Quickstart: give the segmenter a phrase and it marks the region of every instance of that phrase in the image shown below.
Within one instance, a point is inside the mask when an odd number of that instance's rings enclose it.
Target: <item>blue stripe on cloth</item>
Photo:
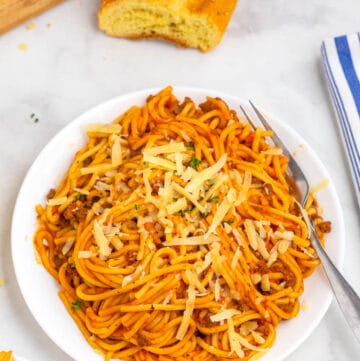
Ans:
[[[357,76],[354,66],[350,49],[347,38],[347,36],[341,36],[335,38],[335,43],[340,63],[344,74],[352,94],[359,115],[360,117],[360,82]]]
[[[323,42],[321,50],[323,57],[323,61],[325,73],[328,79],[328,82],[330,93],[332,96],[333,102],[338,114],[339,120],[339,124],[342,130],[344,137],[345,145],[348,151],[349,159],[353,169],[356,189],[360,192],[360,174],[359,151],[356,145],[353,135],[350,128],[347,113],[334,78],[329,62],[326,50],[325,44]]]
[[[338,87],[336,83],[335,76],[332,72],[325,45],[322,46],[322,51],[325,65],[327,65],[327,73],[329,82],[333,89],[334,93],[334,100],[337,101],[339,117],[343,124],[344,136],[349,143],[350,147],[353,143],[355,149],[352,153],[354,160],[360,161],[360,157],[359,150],[356,145],[356,140],[354,137],[350,123],[347,115],[346,108],[344,104]]]
[[[325,68],[329,82],[329,88],[332,94],[335,106],[336,106],[339,117],[340,125],[343,132],[345,142],[352,165],[353,166],[355,175],[360,179],[360,159],[359,150],[357,146],[356,141],[354,137],[345,107],[341,97],[341,94],[336,83],[335,78],[331,69],[327,54],[325,46],[322,50],[323,53],[324,61]]]

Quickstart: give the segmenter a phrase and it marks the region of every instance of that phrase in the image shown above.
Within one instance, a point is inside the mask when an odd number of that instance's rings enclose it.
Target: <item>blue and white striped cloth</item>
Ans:
[[[328,39],[323,42],[321,48],[324,71],[327,81],[329,90],[337,116],[339,126],[344,142],[350,164],[359,205],[360,205],[360,32],[355,34],[340,36],[332,39]]]

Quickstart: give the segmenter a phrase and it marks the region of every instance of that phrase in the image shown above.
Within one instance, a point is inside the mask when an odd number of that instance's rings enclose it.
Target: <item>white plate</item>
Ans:
[[[87,343],[57,296],[58,286],[44,268],[35,262],[32,239],[36,225],[34,206],[40,202],[45,202],[45,196],[49,189],[57,186],[70,163],[76,150],[85,143],[84,126],[89,123],[110,122],[117,116],[134,104],[142,105],[148,95],[156,93],[158,89],[151,89],[119,97],[98,106],[82,115],[69,124],[52,139],[39,155],[28,172],[20,190],[14,211],[12,227],[12,254],[16,275],[24,298],[33,315],[48,336],[65,352],[77,361],[99,361],[103,358],[95,353]],[[275,344],[261,360],[266,361],[278,361],[284,359],[307,338],[323,317],[331,302],[332,294],[320,266],[313,275],[305,281],[305,291],[301,299],[307,301],[310,309],[301,312],[297,318],[279,325]],[[324,217],[332,222],[332,232],[327,238],[326,250],[336,265],[341,268],[343,260],[345,244],[344,237],[344,225],[339,202],[332,181],[317,194],[317,198],[324,211]],[[311,184],[315,186],[330,176],[314,152],[299,135],[283,123],[268,115],[271,123],[285,141],[289,148],[294,151]],[[204,101],[206,95],[218,96],[225,100],[232,109],[239,109],[239,103],[247,107],[247,102],[239,98],[204,89],[184,88],[175,88],[175,94],[181,99],[188,95],[197,102]]]

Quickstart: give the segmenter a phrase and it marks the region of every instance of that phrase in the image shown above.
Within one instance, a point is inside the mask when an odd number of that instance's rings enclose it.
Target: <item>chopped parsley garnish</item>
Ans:
[[[79,300],[77,300],[73,302],[72,303],[72,309],[75,310],[79,310],[83,304],[83,302],[82,301],[78,299]]]
[[[178,212],[179,216],[180,214],[182,218],[183,217],[185,216],[185,212],[187,211],[184,210],[182,210]]]
[[[140,209],[140,205],[136,204],[135,203],[134,208],[135,210],[139,210]]]
[[[201,216],[203,217],[207,217],[209,214],[209,212],[207,211],[205,212],[201,212]]]
[[[210,201],[214,203],[218,203],[219,201],[219,196],[212,196],[214,197],[210,197]]]
[[[179,199],[174,197],[173,200],[173,202],[175,202]]]
[[[71,268],[75,268],[76,267],[75,262],[76,261],[72,261],[70,264],[70,265]]]
[[[226,223],[230,225],[233,223],[234,223],[234,219],[232,218],[231,218],[227,220],[222,221],[224,222],[222,223]]]
[[[81,200],[83,198],[83,194],[82,194],[78,192],[78,193],[75,194],[74,198],[77,200]]]
[[[194,150],[194,142],[193,141],[189,141],[188,144],[187,149],[190,150]]]
[[[197,169],[197,168],[201,163],[202,161],[201,160],[196,158],[192,156],[190,160],[190,165],[192,168]]]

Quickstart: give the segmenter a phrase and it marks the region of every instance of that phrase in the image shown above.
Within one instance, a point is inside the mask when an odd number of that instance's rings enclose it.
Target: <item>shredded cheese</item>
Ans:
[[[203,236],[182,237],[176,237],[172,238],[171,242],[163,243],[164,246],[170,246],[189,245],[187,246],[202,245],[210,244],[220,239],[215,235],[211,235],[210,237],[206,238]]]
[[[240,249],[238,246],[233,257],[231,264],[231,268],[235,268],[239,260],[241,253]]]
[[[206,212],[206,208],[199,203],[196,198],[187,191],[177,183],[173,181],[172,185],[174,190],[185,197],[192,203],[194,204],[194,206],[198,208],[200,212],[204,213]]]
[[[166,206],[166,207],[168,214],[173,214],[180,211],[185,209],[188,205],[187,206],[187,201],[185,197],[183,197],[172,203]]]
[[[53,198],[47,201],[47,205],[52,206],[61,205],[66,203],[68,199],[66,196],[62,196],[64,197],[54,198]]]
[[[63,248],[62,249],[62,254],[65,255],[69,252],[73,245],[75,241],[75,237],[70,237],[72,238],[68,238],[64,244]]]
[[[247,219],[244,221],[245,231],[245,232],[249,240],[250,245],[253,250],[255,251],[258,249],[258,245],[257,234],[253,221]]]
[[[106,237],[103,232],[103,228],[97,220],[94,221],[93,229],[95,241],[99,249],[99,255],[103,257],[108,257],[111,253],[111,249],[109,246],[110,242]]]
[[[87,259],[91,257],[96,256],[96,253],[91,252],[93,251],[85,250],[81,250],[83,251],[78,251],[78,258],[81,259]]]
[[[182,340],[184,337],[188,329],[195,305],[195,296],[196,298],[195,288],[193,285],[189,285],[188,290],[187,289],[188,296],[186,301],[185,310],[183,314],[182,320],[176,335],[175,338],[178,340]]]
[[[151,173],[151,169],[148,168],[144,170],[143,175],[143,183],[144,181],[146,195],[145,200],[147,202],[151,199],[152,193],[152,189],[150,184],[149,177]]]
[[[229,356],[231,356],[235,351],[236,355],[240,358],[242,358],[246,355],[242,349],[241,345],[237,336],[241,337],[240,336],[236,334],[232,318],[227,319],[228,329],[228,337],[230,344],[231,352],[230,350]]]
[[[101,165],[97,165],[86,167],[84,167],[80,169],[80,174],[83,175],[91,174],[96,173],[104,173],[110,170],[113,170],[114,168],[115,167],[111,164],[99,164]]]
[[[152,167],[159,167],[162,169],[170,170],[175,171],[176,169],[176,165],[175,163],[163,158],[149,155],[144,155],[143,159],[145,160],[143,161],[150,163],[149,166]]]
[[[242,314],[239,310],[233,309],[226,309],[223,311],[218,313],[211,316],[210,315],[210,320],[213,322],[219,322],[224,320],[228,320],[228,319],[233,317],[233,316]]]
[[[235,228],[232,229],[232,234],[233,234],[236,240],[239,245],[239,246],[243,246],[245,243],[242,236],[241,235],[239,231]]]
[[[148,148],[145,148],[143,152],[144,157],[147,156],[155,156],[161,154],[173,153],[182,152],[186,150],[186,149],[183,142],[174,142],[165,145]]]
[[[182,175],[184,171],[183,158],[183,154],[181,153],[176,153],[175,156],[176,170],[177,174],[181,176]]]
[[[192,179],[187,185],[185,189],[189,192],[192,193],[198,188],[206,181],[210,179],[214,176],[222,169],[226,162],[227,155],[225,153],[215,164],[203,170],[195,175]]]
[[[223,220],[225,216],[229,210],[231,206],[231,204],[226,197],[222,202],[221,204],[216,211],[213,219],[211,225],[210,225],[208,230],[205,235],[205,238],[209,238],[210,234],[214,233],[217,227]]]
[[[112,165],[115,167],[119,166],[122,162],[123,161],[122,156],[122,152],[121,148],[120,137],[114,135],[114,142],[112,146],[111,153],[111,154]]]

